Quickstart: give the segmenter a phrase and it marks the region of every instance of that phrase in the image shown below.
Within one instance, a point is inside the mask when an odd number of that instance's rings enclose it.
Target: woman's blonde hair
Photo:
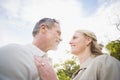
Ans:
[[[85,36],[92,38],[92,40],[90,48],[93,55],[97,56],[103,54],[98,44],[97,43],[97,39],[96,35],[92,32],[88,30],[77,30],[77,32],[81,33]]]

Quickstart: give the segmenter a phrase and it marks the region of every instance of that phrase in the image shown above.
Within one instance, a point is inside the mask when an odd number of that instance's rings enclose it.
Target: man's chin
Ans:
[[[57,48],[53,48],[52,50],[57,50],[59,48],[55,47]]]

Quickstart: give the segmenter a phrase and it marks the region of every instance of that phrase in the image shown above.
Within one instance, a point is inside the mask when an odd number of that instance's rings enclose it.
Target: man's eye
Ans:
[[[61,32],[57,31],[58,35],[61,35]]]

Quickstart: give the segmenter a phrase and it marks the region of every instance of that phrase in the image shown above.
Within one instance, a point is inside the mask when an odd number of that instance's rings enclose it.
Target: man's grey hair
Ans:
[[[34,38],[39,31],[40,27],[40,26],[43,22],[44,23],[46,24],[48,28],[52,28],[52,25],[55,23],[59,24],[59,22],[55,19],[47,18],[43,18],[37,22],[34,28],[32,34]]]

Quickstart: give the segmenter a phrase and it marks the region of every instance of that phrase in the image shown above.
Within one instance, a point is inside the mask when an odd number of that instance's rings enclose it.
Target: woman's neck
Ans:
[[[81,53],[78,55],[80,62],[80,64],[84,63],[91,55],[92,53],[88,51],[84,51],[86,52]]]

